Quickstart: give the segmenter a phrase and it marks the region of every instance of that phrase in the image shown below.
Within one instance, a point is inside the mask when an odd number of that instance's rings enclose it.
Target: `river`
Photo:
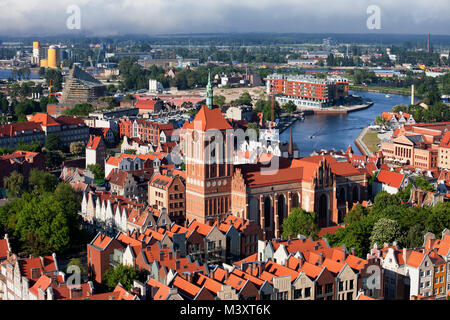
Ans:
[[[0,80],[7,80],[10,78],[12,78],[12,70],[10,69],[0,69]],[[34,71],[31,71],[30,76],[30,80],[32,80],[39,79],[39,75],[38,72]],[[22,80],[26,80],[28,79],[24,79]]]
[[[384,111],[390,111],[393,106],[400,104],[410,105],[411,96],[392,95],[388,98],[382,93],[351,91],[350,93],[373,101],[374,105],[366,109],[348,114],[334,115],[314,115],[306,116],[305,120],[295,122],[292,127],[293,135],[293,140],[297,145],[300,152],[300,156],[308,156],[314,151],[318,151],[324,149],[346,150],[349,145],[351,145],[355,153],[362,154],[353,142],[364,127],[373,123],[374,119]],[[290,128],[280,134],[280,139],[284,141],[289,141]],[[313,134],[314,138],[310,139]]]

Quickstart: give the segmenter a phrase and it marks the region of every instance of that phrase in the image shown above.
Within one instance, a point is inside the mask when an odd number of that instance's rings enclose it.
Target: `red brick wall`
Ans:
[[[114,251],[114,249],[122,248],[121,244],[117,240],[113,239],[109,245],[105,250],[101,250],[95,247],[90,244],[87,245],[87,261],[89,272],[94,278],[95,282],[102,283],[105,272],[110,268],[110,256]]]

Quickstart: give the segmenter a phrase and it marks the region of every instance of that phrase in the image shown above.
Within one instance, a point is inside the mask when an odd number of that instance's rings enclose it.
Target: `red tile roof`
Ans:
[[[39,295],[38,290],[39,288],[43,290],[44,292],[50,287],[52,283],[52,279],[46,276],[47,275],[42,275],[29,290],[37,296]]]
[[[413,267],[418,268],[421,264],[424,258],[425,258],[425,254],[421,252],[415,251],[411,250],[413,251],[411,251],[406,263],[407,264]]]
[[[108,181],[112,184],[117,185],[121,187],[124,187],[128,174],[127,172],[116,168],[115,168],[112,170],[111,171],[106,179]]]
[[[112,238],[102,233],[99,233],[94,239],[91,243],[93,245],[103,250],[107,247],[107,246],[112,240]]]
[[[154,110],[156,103],[160,100],[146,99],[138,99],[138,100],[136,103],[136,107],[140,109],[143,109]]]
[[[450,148],[450,131],[446,131],[440,143],[440,147],[449,148]]]
[[[384,184],[399,189],[405,177],[403,174],[391,171],[385,170],[380,170],[376,178],[378,182],[379,182]]]
[[[149,278],[147,282],[147,285],[153,288],[157,288],[157,290],[154,295],[153,298],[153,300],[166,300],[168,297],[170,290],[170,288],[169,287],[154,279],[150,277]]]
[[[43,257],[39,257],[26,259],[22,259],[18,261],[20,270],[22,275],[31,280],[37,280],[42,275],[46,273],[50,273],[56,276],[57,269],[56,268],[56,264],[53,256],[45,256]],[[32,269],[40,269],[39,277],[32,278]]]
[[[60,125],[54,118],[50,116],[46,113],[37,113],[29,119],[29,123],[30,122],[38,123],[45,127],[50,126],[56,126]]]
[[[10,249],[8,245],[8,240],[6,239],[0,239],[0,259],[7,258],[8,254],[9,251],[10,253]]]
[[[352,268],[358,270],[362,270],[367,262],[368,264],[368,261],[360,258],[353,255],[348,255],[346,259],[345,258],[345,263],[346,263]]]
[[[318,233],[319,238],[321,238],[326,234],[335,234],[340,228],[344,228],[344,226],[338,225],[337,226],[325,227],[320,229]]]
[[[216,296],[218,292],[222,291],[222,287],[223,287],[222,283],[221,283],[202,274],[198,274],[198,278],[195,282],[196,285],[200,287],[204,287],[210,291]]]
[[[306,275],[312,279],[314,279],[318,277],[322,271],[324,267],[320,267],[315,265],[308,262],[304,262],[304,263],[299,271],[303,271]]]
[[[214,129],[221,130],[232,129],[232,126],[226,121],[219,108],[210,109],[206,106],[202,106],[200,110],[197,114],[192,122],[188,123],[183,126],[184,129],[193,129],[201,131],[214,130]]]
[[[265,266],[265,271],[266,271],[277,276],[290,276],[291,278],[291,282],[292,282],[298,277],[299,273],[299,272],[271,261],[268,261]]]
[[[86,147],[86,148],[95,150],[97,149],[100,142],[101,141],[101,137],[99,136],[90,136],[89,142],[88,143]]]
[[[237,291],[240,291],[244,286],[247,282],[247,280],[240,277],[233,273],[231,273],[228,278],[228,279],[225,280],[224,283],[231,286],[231,287]],[[262,276],[261,278],[263,278]]]
[[[184,279],[180,276],[176,275],[172,282],[172,286],[179,288],[179,292],[184,294],[191,298],[193,298],[200,292],[201,288],[196,285],[189,282]]]
[[[206,224],[201,223],[197,221],[192,221],[190,225],[188,227],[189,230],[194,231],[194,230],[198,232],[200,234],[204,236],[207,236],[213,227]]]
[[[18,135],[22,133],[22,131],[32,131],[44,133],[40,124],[31,122],[19,122],[17,123],[16,123],[0,125],[0,137],[5,136],[13,136]]]
[[[171,177],[156,173],[153,177],[150,183],[152,185],[151,186],[166,190],[170,187],[174,179],[175,178]]]
[[[331,259],[325,259],[322,265],[322,266],[326,268],[330,271],[335,274],[338,274],[342,269],[345,265],[345,263],[341,262],[337,262]]]
[[[377,300],[373,298],[365,295],[363,294],[362,294],[358,296],[357,299],[358,300]]]

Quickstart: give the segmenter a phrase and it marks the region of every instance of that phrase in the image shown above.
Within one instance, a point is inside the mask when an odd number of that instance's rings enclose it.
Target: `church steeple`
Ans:
[[[208,77],[208,83],[206,89],[206,104],[209,109],[212,109],[213,107],[213,91],[211,83],[210,71],[209,70]]]

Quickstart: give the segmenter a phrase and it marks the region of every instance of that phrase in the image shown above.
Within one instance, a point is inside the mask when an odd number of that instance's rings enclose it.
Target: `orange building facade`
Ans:
[[[408,165],[421,170],[435,170],[439,167],[445,167],[446,163],[444,158],[446,155],[445,151],[444,134],[446,129],[450,129],[450,122],[444,122],[440,123],[405,125],[400,128],[395,130],[393,135],[390,140],[381,142],[381,149],[388,162],[397,162]]]
[[[310,76],[289,76],[277,74],[274,74],[269,76],[265,79],[267,87],[267,94],[272,95],[276,95],[279,102],[283,103],[291,101],[298,105],[314,107],[324,107],[332,105],[336,101],[349,95],[349,84],[347,79],[340,78],[317,79]]]

